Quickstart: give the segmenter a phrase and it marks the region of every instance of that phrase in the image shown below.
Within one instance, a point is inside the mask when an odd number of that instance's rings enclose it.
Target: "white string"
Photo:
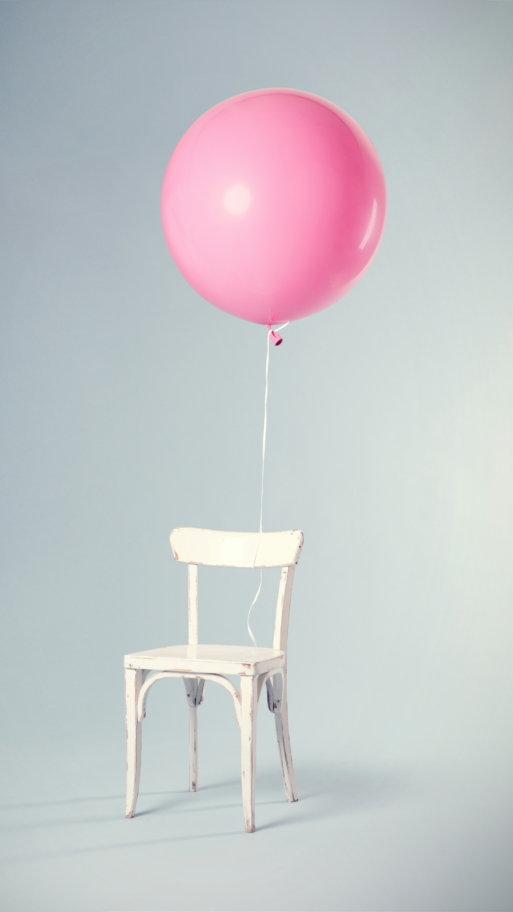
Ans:
[[[268,385],[269,369],[270,335],[272,330],[268,330],[267,337],[266,369],[265,380],[264,419],[262,450],[262,464],[261,487],[259,535],[253,561],[253,566],[255,566],[256,559],[261,540],[263,528],[263,506],[264,484],[265,453],[266,447],[267,417]],[[257,647],[257,643],[249,623],[251,612],[259,596],[261,590],[263,578],[263,572],[261,567],[260,572],[260,581],[258,589],[248,612],[247,621],[247,629],[255,647]],[[290,321],[279,327],[274,331],[278,331],[286,327]]]

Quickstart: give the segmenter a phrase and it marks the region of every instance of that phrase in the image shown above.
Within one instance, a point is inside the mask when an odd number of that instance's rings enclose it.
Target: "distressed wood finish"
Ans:
[[[273,710],[282,771],[285,793],[287,801],[294,802],[298,800],[290,743],[288,720],[287,693],[287,669],[284,663],[281,675],[273,675],[272,680],[267,680],[268,698],[268,704],[270,709],[269,693],[272,689]],[[287,646],[290,608],[295,567],[291,566],[282,569],[278,596],[273,643],[274,648],[286,650]]]
[[[274,715],[277,739],[281,763],[285,794],[287,801],[294,802],[298,800],[292,757],[289,734],[287,700],[287,682],[286,667],[281,675],[273,675],[274,707]]]
[[[153,670],[182,671],[184,676],[207,673],[221,674],[248,675],[252,676],[281,667],[285,660],[285,651],[262,647],[223,646],[201,644],[192,646],[180,645],[144,651],[125,656],[125,667]]]
[[[273,648],[285,651],[287,647],[289,616],[292,591],[294,576],[294,567],[284,567],[281,574],[279,588],[275,620],[275,625],[273,643]]]
[[[156,673],[149,676],[140,690],[138,701],[138,720],[141,721],[146,715],[146,699],[149,690],[156,681],[166,678],[179,678],[184,681],[186,690],[186,696],[189,707],[194,706],[199,706],[203,701],[203,693],[198,690],[196,692],[196,697],[192,697],[190,693],[191,681],[196,682],[201,682],[212,681],[221,685],[229,692],[233,699],[235,708],[237,724],[240,726],[240,695],[233,683],[227,678],[218,674],[207,674],[195,675],[194,679],[185,676],[184,672],[166,672]],[[196,703],[191,701],[196,698]]]
[[[193,792],[198,790],[199,777],[198,768],[198,703],[194,695],[191,702],[188,696],[189,706],[189,790]],[[188,567],[188,639],[189,645],[198,645],[198,570],[197,565],[190,563]],[[187,691],[187,681],[192,679],[185,679]],[[194,685],[191,684],[192,689],[194,693]]]
[[[255,832],[255,788],[256,766],[256,738],[258,702],[257,695],[257,682],[254,676],[241,678],[241,771],[243,810],[246,832]]]
[[[268,682],[273,673],[271,672],[267,672],[258,676],[257,691],[257,700],[260,700],[261,693],[264,684]],[[270,704],[269,705],[270,711],[273,711]],[[278,671],[281,673],[281,670]]]
[[[280,533],[239,533],[179,528],[170,535],[175,560],[188,563],[188,644],[148,650],[125,655],[127,739],[127,792],[126,817],[134,816],[139,786],[141,747],[141,726],[149,690],[157,680],[172,677],[183,678],[189,712],[189,786],[191,791],[198,790],[198,709],[203,699],[203,688],[207,680],[221,684],[232,696],[241,733],[241,773],[244,819],[247,833],[255,831],[255,779],[257,711],[262,688],[266,683],[268,707],[274,716],[286,798],[290,801],[298,801],[290,745],[287,710],[287,676],[286,655],[290,606],[295,566],[301,553],[303,534],[298,530]],[[231,567],[282,567],[276,611],[273,647],[200,645],[198,639],[198,564]],[[240,692],[226,676],[240,675]]]
[[[187,702],[190,708],[195,708],[200,706],[203,701],[204,692],[205,678],[195,678],[183,678],[186,694]]]
[[[303,533],[299,530],[275,533],[251,533],[225,532],[181,527],[174,529],[170,536],[171,544],[175,560],[191,564],[229,567],[236,568],[263,568],[291,566],[298,562],[303,542]]]
[[[196,564],[188,564],[188,641],[190,645],[198,644],[198,569]]]
[[[134,815],[139,789],[141,758],[141,723],[138,719],[138,699],[145,675],[143,670],[125,669],[125,698],[126,720],[127,783],[125,816],[129,818]]]
[[[197,791],[199,786],[198,765],[198,711],[197,707],[189,707],[189,790],[193,792]]]

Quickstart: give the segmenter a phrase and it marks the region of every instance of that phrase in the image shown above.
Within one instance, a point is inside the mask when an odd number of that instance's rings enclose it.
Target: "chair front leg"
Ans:
[[[203,699],[203,693],[205,681],[192,678],[183,678],[186,692],[186,696],[189,707],[189,790],[194,792],[198,790],[198,707]]]
[[[274,675],[272,688],[268,688],[269,695],[273,694],[273,711],[275,720],[277,739],[280,756],[286,800],[293,803],[298,800],[290,743],[288,720],[287,693],[287,683],[286,668],[283,668],[283,676],[279,674]]]
[[[137,707],[139,692],[147,674],[141,670],[125,669],[126,735],[127,775],[126,804],[125,815],[128,819],[134,816],[138,796],[141,764],[142,724],[137,718]]]
[[[257,698],[257,678],[252,676],[241,676],[241,773],[243,808],[246,832],[255,832],[255,787],[256,765],[256,732],[258,703]]]

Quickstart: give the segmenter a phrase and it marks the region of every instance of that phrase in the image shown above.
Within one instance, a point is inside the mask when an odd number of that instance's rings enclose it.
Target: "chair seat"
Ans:
[[[285,661],[285,653],[277,649],[258,647],[214,645],[178,645],[142,651],[125,656],[125,668],[164,671],[181,671],[187,673],[213,673],[252,676],[282,667]]]

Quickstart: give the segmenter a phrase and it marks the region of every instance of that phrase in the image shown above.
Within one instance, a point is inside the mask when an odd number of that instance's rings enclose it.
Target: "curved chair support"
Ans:
[[[257,689],[257,701],[259,701],[263,687],[263,685],[267,682],[270,677],[281,670],[275,670],[267,672],[258,676]]]
[[[265,681],[267,689],[267,700],[269,711],[275,714],[280,714],[282,709],[283,699],[283,694],[285,682],[284,673],[282,669],[278,669],[267,673],[263,676],[262,685]],[[277,674],[281,674],[281,681],[275,681],[274,678]]]
[[[240,695],[233,683],[225,676],[213,673],[195,674],[176,672],[159,672],[147,678],[140,691],[138,700],[137,713],[138,722],[146,716],[146,702],[147,694],[151,686],[158,680],[165,678],[189,678],[205,680],[210,680],[223,686],[231,695],[233,699],[236,713],[237,723],[240,728],[241,720],[241,704]]]

